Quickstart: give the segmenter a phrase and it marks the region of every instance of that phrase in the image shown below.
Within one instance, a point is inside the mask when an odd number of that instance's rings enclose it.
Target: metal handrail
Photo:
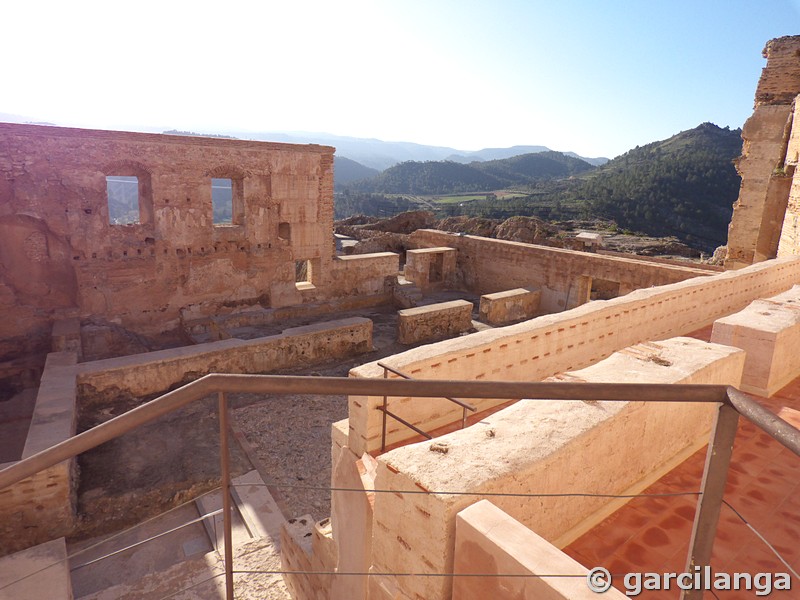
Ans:
[[[375,379],[263,375],[210,374],[14,464],[0,471],[0,490],[5,488],[191,403],[213,394],[219,395],[222,475],[229,480],[227,441],[227,393],[245,393],[433,397],[446,397],[447,392],[470,398],[545,400],[577,400],[671,402],[708,402],[720,405],[708,450],[701,494],[695,518],[687,567],[709,564],[739,415],[743,416],[800,457],[800,431],[735,388],[721,385],[548,382],[464,381],[396,379]],[[233,600],[231,529],[230,503],[223,508],[226,548],[226,590],[228,599]],[[683,600],[702,599],[702,591],[683,591]]]
[[[383,394],[383,401],[381,406],[377,407],[382,413],[381,453],[386,450],[387,416],[391,417],[413,431],[429,440],[434,436],[414,425],[388,409],[388,396]],[[466,428],[467,416],[467,409],[475,413],[478,409],[473,405],[464,401],[447,396],[441,396],[445,399],[462,407],[462,412],[461,429]],[[406,380],[413,380],[411,376],[380,361],[376,364],[384,369],[383,378],[388,379],[388,372],[391,372]]]

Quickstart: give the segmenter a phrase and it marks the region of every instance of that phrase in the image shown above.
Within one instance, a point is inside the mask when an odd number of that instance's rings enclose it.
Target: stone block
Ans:
[[[472,317],[473,303],[463,300],[433,304],[398,311],[398,341],[403,344],[411,344],[452,337],[470,330],[472,326]]]
[[[714,323],[711,341],[743,349],[747,353],[741,385],[743,391],[766,397],[772,396],[800,374],[800,355],[795,351],[800,343],[800,286],[794,286],[791,290],[767,300],[756,300],[742,311],[719,319]]]
[[[455,514],[481,498],[482,493],[509,494],[493,498],[498,507],[557,547],[567,543],[607,516],[612,500],[598,497],[542,497],[533,502],[520,502],[516,494],[555,494],[577,490],[607,494],[636,494],[707,442],[713,415],[713,405],[676,402],[598,402],[588,401],[521,401],[472,426],[428,441],[404,446],[380,455],[375,487],[398,492],[375,494],[371,570],[382,573],[412,572],[429,573],[451,572],[454,562]],[[737,349],[688,338],[676,338],[660,342],[640,344],[617,353],[595,365],[558,378],[579,382],[677,383],[739,385],[745,354]],[[404,578],[390,578],[406,595],[434,600],[451,598],[453,580],[434,577]],[[447,452],[432,451],[432,444],[447,447]],[[431,490],[427,495],[402,491]],[[471,495],[448,495],[451,489]]]
[[[484,600],[490,598],[513,598],[517,600],[595,600],[598,596],[587,587],[587,569],[543,538],[486,500],[482,500],[459,512],[456,521],[455,556],[454,570],[456,574],[471,575],[499,573],[512,575],[512,577],[454,577],[452,600]],[[621,600],[627,596],[613,588],[602,595],[604,600]],[[573,575],[575,577],[537,577],[541,574]]]
[[[538,312],[541,294],[540,290],[529,288],[517,288],[514,289],[481,296],[479,309],[480,321],[493,325],[502,325],[531,318]]]
[[[404,275],[407,280],[411,281],[424,292],[429,290],[446,288],[454,286],[456,275],[456,259],[457,251],[449,247],[433,247],[428,248],[408,250],[406,254],[406,261]]]

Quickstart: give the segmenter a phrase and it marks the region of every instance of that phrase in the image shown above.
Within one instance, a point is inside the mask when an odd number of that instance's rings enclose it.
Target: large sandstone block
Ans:
[[[711,341],[743,349],[747,354],[741,385],[743,391],[763,396],[772,396],[800,374],[800,356],[796,350],[800,342],[800,286],[794,286],[791,290],[767,300],[756,300],[742,311],[719,319],[714,323]]]
[[[456,536],[454,573],[472,575],[499,573],[512,575],[509,577],[455,577],[452,600],[484,600],[494,598],[513,598],[517,600],[596,600],[598,596],[588,588],[586,581],[589,570],[487,500],[482,500],[459,512],[456,519]],[[627,596],[612,588],[602,596],[604,600],[621,600]],[[538,577],[542,574],[572,575],[572,577]]]
[[[501,325],[533,317],[538,310],[541,296],[541,291],[537,289],[525,288],[514,289],[481,296],[479,312],[481,321],[493,325]]]
[[[398,331],[398,341],[403,344],[411,344],[456,336],[471,329],[473,304],[463,299],[449,302],[440,303],[407,309],[399,310]]]

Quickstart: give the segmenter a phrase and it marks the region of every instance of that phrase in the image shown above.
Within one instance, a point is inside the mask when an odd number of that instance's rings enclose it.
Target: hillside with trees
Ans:
[[[486,196],[462,202],[434,205],[441,216],[463,216],[505,219],[516,215],[533,216],[548,220],[601,218],[615,221],[620,228],[656,236],[674,236],[693,247],[707,251],[725,243],[733,204],[737,198],[740,180],[732,161],[741,154],[741,131],[705,123],[667,139],[635,148],[599,167],[557,152],[547,152],[518,156],[508,159],[461,165],[450,162],[404,163],[384,172],[376,178],[354,183],[350,193],[430,195],[481,191]],[[501,189],[515,189],[519,194],[503,196],[491,193]],[[384,205],[384,211],[393,203],[406,205],[396,196]]]

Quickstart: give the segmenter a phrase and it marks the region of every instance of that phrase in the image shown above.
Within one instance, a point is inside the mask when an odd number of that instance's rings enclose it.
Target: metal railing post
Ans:
[[[710,566],[713,547],[737,429],[739,418],[738,411],[726,404],[721,404],[716,415],[714,426],[709,443],[701,487],[701,494],[698,499],[685,572],[694,574],[696,566],[701,568],[699,589],[684,590],[681,595],[681,600],[702,600],[706,583],[706,566]]]
[[[224,545],[225,560],[226,600],[234,600],[233,571],[233,560],[231,514],[230,473],[229,454],[228,421],[229,414],[225,392],[219,392],[220,453],[221,469],[221,484],[223,503]]]
[[[386,437],[388,398],[385,394],[383,397],[382,424],[381,452],[385,452],[386,442]],[[387,367],[383,366],[384,371],[383,375],[384,379],[388,379],[388,372]]]

